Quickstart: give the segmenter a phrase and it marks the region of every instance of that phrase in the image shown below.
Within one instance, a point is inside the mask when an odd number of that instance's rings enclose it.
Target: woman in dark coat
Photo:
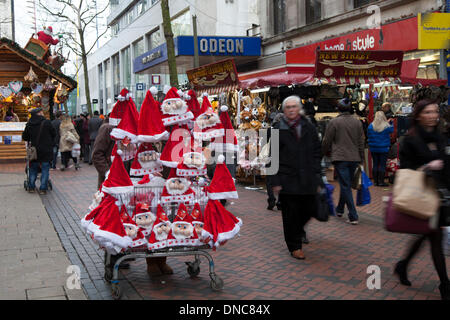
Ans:
[[[302,247],[302,237],[304,233],[304,227],[316,210],[316,195],[319,187],[323,186],[321,174],[321,147],[317,131],[313,124],[300,113],[302,107],[300,98],[296,96],[290,96],[283,101],[282,107],[284,115],[272,129],[279,129],[279,169],[277,174],[272,177],[273,192],[280,195],[283,222],[284,236],[288,249],[293,257],[299,259],[305,259]],[[276,159],[272,159],[273,166]]]
[[[437,127],[439,120],[439,110],[436,102],[429,100],[422,100],[415,103],[412,115],[412,126],[407,136],[405,136],[400,145],[400,168],[406,168],[415,170],[420,169],[429,171],[434,179],[438,188],[443,188],[450,189],[450,180],[448,166],[448,157],[445,152],[446,144],[445,138],[438,132]],[[450,300],[450,283],[446,269],[445,257],[443,253],[442,243],[443,237],[442,222],[442,218],[438,228],[430,233],[421,236],[413,242],[406,256],[406,258],[398,262],[395,268],[395,272],[399,277],[401,283],[407,286],[411,286],[411,282],[407,279],[407,269],[410,261],[417,252],[425,239],[429,239],[431,246],[431,252],[434,264],[441,282],[439,289],[443,300]],[[440,210],[441,214],[440,217],[444,218],[444,209],[442,206]]]

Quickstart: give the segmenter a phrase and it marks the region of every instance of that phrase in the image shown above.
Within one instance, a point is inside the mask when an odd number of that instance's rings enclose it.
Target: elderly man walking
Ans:
[[[318,134],[314,125],[303,116],[301,99],[297,96],[289,96],[282,102],[283,117],[272,127],[279,130],[279,168],[277,174],[272,177],[272,186],[274,193],[280,196],[284,236],[288,249],[293,257],[297,259],[305,259],[302,247],[302,237],[304,233],[304,227],[311,217],[315,215],[317,209],[316,202],[316,195],[320,187],[323,187],[321,172],[321,148]]]
[[[344,213],[344,208],[346,205],[349,211],[347,223],[354,225],[358,225],[358,216],[354,202],[351,186],[352,179],[359,164],[363,162],[364,156],[364,133],[362,123],[350,113],[351,109],[351,102],[346,98],[338,101],[338,108],[341,114],[329,122],[325,134],[322,144],[322,150],[325,155],[331,153],[331,160],[337,172],[338,179],[340,186],[340,195],[339,202],[336,208],[336,213],[338,217],[342,217]]]

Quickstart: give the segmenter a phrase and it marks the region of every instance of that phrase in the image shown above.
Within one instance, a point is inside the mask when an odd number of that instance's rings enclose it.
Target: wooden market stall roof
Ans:
[[[51,66],[47,64],[42,60],[33,55],[21,47],[15,42],[6,38],[0,38],[0,85],[6,85],[11,81],[19,80],[25,83],[24,77],[29,71],[32,65],[33,70],[39,78],[39,82],[44,83],[48,76],[55,79],[67,87],[69,92],[77,87],[77,82]]]

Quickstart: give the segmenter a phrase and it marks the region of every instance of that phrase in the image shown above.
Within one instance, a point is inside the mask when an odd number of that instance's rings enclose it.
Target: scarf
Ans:
[[[418,125],[416,126],[418,135],[424,140],[426,144],[430,143],[434,143],[438,144],[440,143],[442,139],[437,129],[437,127],[434,128],[433,131],[427,131],[420,125]]]
[[[300,140],[301,134],[301,126],[300,122],[301,120],[301,116],[299,115],[296,119],[292,120],[290,120],[285,116],[283,114],[283,118],[288,125],[290,129],[291,130],[293,131],[297,140]]]

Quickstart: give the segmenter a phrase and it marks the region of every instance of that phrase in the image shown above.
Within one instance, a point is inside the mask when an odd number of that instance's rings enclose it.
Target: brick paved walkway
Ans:
[[[320,299],[404,299],[435,300],[440,298],[438,290],[439,280],[432,264],[429,246],[427,242],[411,264],[409,275],[413,287],[402,287],[392,273],[395,262],[401,257],[409,242],[414,236],[389,233],[383,229],[381,197],[389,192],[378,187],[371,188],[372,204],[359,209],[360,225],[352,226],[345,223],[345,218],[332,218],[325,224],[312,219],[306,228],[311,244],[303,246],[307,260],[301,261],[293,259],[289,254],[284,243],[280,212],[266,210],[266,197],[264,192],[250,191],[238,186],[240,199],[227,207],[232,212],[243,219],[244,224],[239,238],[235,238],[211,254],[215,262],[216,273],[224,280],[224,290],[215,293],[209,288],[208,263],[202,258],[200,275],[193,279],[188,276],[184,262],[192,259],[186,258],[169,258],[168,262],[175,271],[175,275],[152,278],[145,273],[146,262],[142,259],[131,262],[131,268],[122,272],[125,281],[120,281],[126,299]],[[81,170],[55,171],[51,173],[55,191],[43,198],[43,202],[55,210],[49,209],[49,216],[66,217],[66,226],[61,219],[61,226],[55,223],[55,228],[66,232],[68,241],[74,239],[67,227],[71,228],[81,244],[73,248],[88,274],[83,283],[90,298],[109,299],[108,286],[102,279],[101,252],[94,247],[90,241],[85,242],[79,234],[79,223],[74,215],[83,216],[95,189],[97,176],[94,168],[85,164]],[[366,285],[367,269],[372,264],[381,268],[381,290],[369,290]],[[9,165],[8,170],[14,171],[13,165]],[[62,241],[66,249],[66,241],[63,236]]]

